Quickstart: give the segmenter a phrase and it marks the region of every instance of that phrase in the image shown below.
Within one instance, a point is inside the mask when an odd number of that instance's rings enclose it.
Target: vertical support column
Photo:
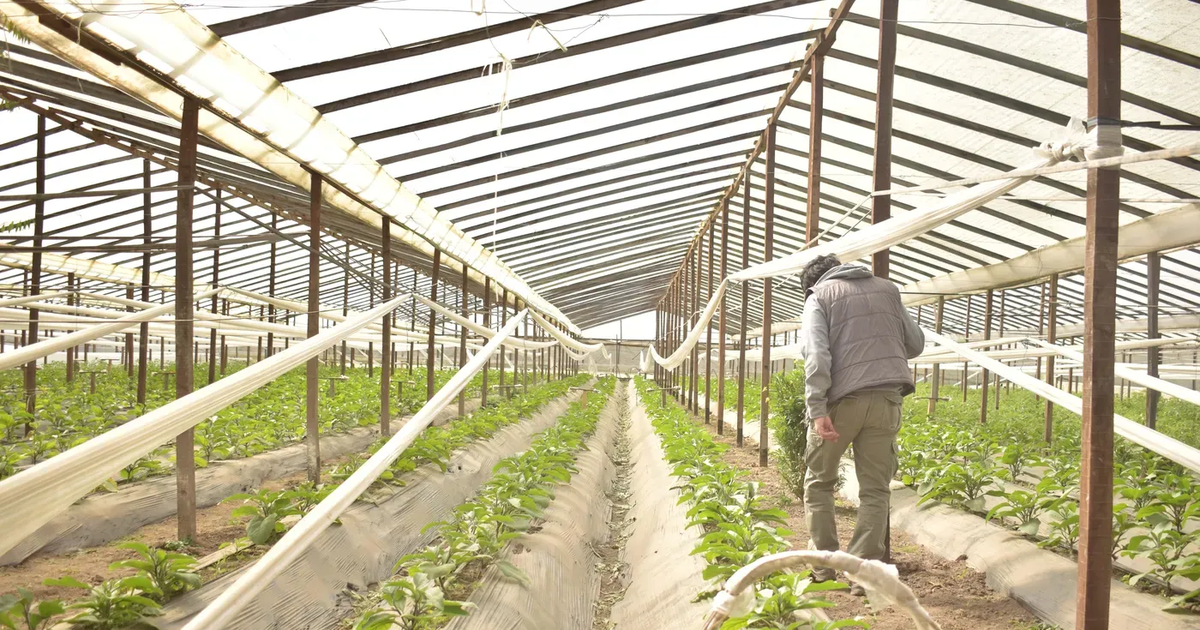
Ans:
[[[319,335],[320,313],[320,261],[319,257],[320,245],[322,188],[323,180],[319,174],[312,173],[310,189],[310,238],[308,262],[307,337],[311,338]],[[306,363],[306,436],[308,460],[308,476],[311,483],[319,483],[320,468],[319,417],[319,359],[315,356]]]
[[[765,467],[768,462],[769,435],[771,363],[772,319],[772,278],[763,278],[762,320],[762,343],[760,412],[759,465]],[[765,163],[764,222],[764,263],[773,260],[774,193],[776,158],[776,125],[773,123],[768,126],[766,133]]]
[[[381,436],[390,436],[390,414],[392,359],[392,349],[391,337],[393,318],[393,311],[387,311],[382,320],[382,351],[388,355],[381,361],[380,394],[381,398],[380,425]],[[390,219],[383,217],[382,224],[382,277],[384,281],[382,287],[382,298],[385,303],[391,300],[393,296],[392,288],[391,257]]]
[[[970,343],[971,321],[971,314],[973,302],[973,295],[967,295],[966,315],[964,325],[964,342]],[[962,380],[962,400],[966,403],[968,391],[969,362],[964,361],[963,365]]]
[[[712,336],[711,319],[706,327],[706,342],[704,355],[705,373],[706,380],[704,416],[706,424],[710,423],[712,418],[711,406],[712,402],[712,360],[711,356]],[[714,251],[716,232],[715,222],[711,222],[708,228],[708,261],[707,290],[705,304],[710,300],[714,291]]]
[[[1004,338],[1005,332],[1005,315],[1006,291],[1001,290],[1000,295],[999,324],[999,330],[998,335],[1000,339]],[[1001,392],[1001,387],[999,374],[994,375],[994,390],[995,408],[999,411]]]
[[[1082,459],[1080,471],[1080,527],[1076,627],[1091,630],[1106,630],[1109,626],[1112,561],[1111,553],[1113,488],[1114,380],[1120,179],[1120,167],[1111,169],[1095,169],[1087,171],[1086,237],[1084,271],[1084,320],[1082,406]],[[1121,13],[1120,0],[1087,0],[1088,77],[1088,119],[1094,123],[1110,124],[1121,119]],[[1112,140],[1120,144],[1120,130],[1117,126]]]
[[[1047,282],[1041,283],[1040,297],[1040,301],[1038,321],[1038,333],[1040,337],[1045,334],[1045,325],[1047,302]],[[1040,357],[1037,360],[1035,371],[1035,378],[1042,380],[1042,367],[1043,363]]]
[[[719,312],[718,345],[718,389],[717,430],[718,434],[724,435],[725,389],[724,385],[726,360],[727,312],[726,297],[723,293],[720,299]],[[720,266],[720,278],[722,283],[727,276],[728,244],[728,199],[722,203],[721,214],[721,243]]]
[[[212,384],[216,379],[216,363],[218,336],[217,326],[215,326],[210,330],[208,359],[207,363],[208,383]],[[214,241],[219,243],[221,223],[220,215],[221,209],[220,196],[221,192],[218,188],[215,192],[214,221]],[[214,245],[212,259],[212,285],[215,287],[219,286],[220,251],[219,245]],[[211,309],[214,314],[218,314],[218,295],[214,294],[211,299]]]
[[[343,305],[342,312],[343,317],[348,316],[349,282],[350,254],[350,245],[347,241],[345,245],[344,254],[346,266],[343,271],[343,290],[342,301]],[[347,366],[348,342],[344,339],[341,344],[341,353],[340,366],[342,375],[346,375]]]
[[[194,338],[193,261],[193,217],[198,131],[198,102],[191,98],[185,98],[181,123],[178,174],[178,184],[180,189],[177,193],[176,230],[175,363],[175,381],[176,399],[192,394],[194,384],[193,373],[193,357],[188,351]],[[192,540],[196,534],[196,513],[194,435],[193,429],[188,429],[176,437],[177,519],[177,535],[179,540]]]
[[[469,317],[468,268],[466,264],[462,264],[462,268],[460,310],[460,315],[465,318]],[[467,327],[460,325],[460,337],[459,346],[457,354],[457,362],[460,370],[466,365],[466,358]],[[458,400],[458,416],[461,417],[465,415],[465,389],[459,393]]]
[[[124,334],[124,352],[126,363],[127,376],[132,380],[135,374],[134,353],[134,336],[132,331]],[[126,300],[134,300],[134,288],[132,283],[126,283]],[[125,311],[132,312],[135,310],[132,306],[127,306]]]
[[[275,297],[276,274],[275,270],[277,262],[277,247],[276,240],[272,239],[269,250],[269,274],[268,295],[273,298]],[[268,332],[267,337],[267,357],[273,356],[275,347],[274,344],[274,332]],[[276,323],[276,313],[274,304],[268,304],[268,313],[270,323]],[[277,215],[272,212],[271,221],[271,226],[272,234],[277,233]]]
[[[69,385],[74,380],[75,364],[77,356],[77,350],[73,347],[69,347],[66,352],[67,363],[66,370],[66,380]],[[78,304],[78,297],[75,293],[75,276],[73,272],[68,272],[67,277],[67,289],[70,293],[68,296],[68,305],[71,306]],[[138,404],[144,403],[145,400],[144,381],[140,381],[143,387],[139,390]],[[4,337],[0,334],[0,352],[3,352]],[[148,322],[142,322],[142,331],[148,326]],[[14,348],[16,343],[14,336]]]
[[[811,86],[807,194],[806,233],[805,240],[807,248],[814,245],[820,233],[819,215],[821,156],[821,141],[823,118],[823,75],[824,55],[816,55],[811,58],[810,78]]]
[[[435,359],[434,355],[435,341],[436,311],[430,307],[428,330],[426,368],[427,401],[431,399],[435,391]],[[432,269],[430,295],[430,300],[435,303],[438,298],[437,294],[441,264],[441,254],[439,249],[435,249],[432,264]]]
[[[933,365],[932,375],[931,392],[926,414],[930,417],[935,416],[937,404],[939,401],[939,392],[941,380],[941,373],[940,362]],[[934,326],[935,332],[941,334],[942,332],[945,306],[945,296],[938,297]]]
[[[749,282],[742,282],[741,287],[741,296],[739,334],[738,387],[736,422],[736,443],[739,447],[743,446],[744,438],[743,429],[744,423],[747,333],[748,309],[748,294]],[[750,170],[747,169],[743,184],[742,227],[741,234],[741,269],[749,267],[750,193]]]
[[[42,255],[41,251],[44,226],[46,183],[46,124],[44,116],[38,116],[37,122],[35,193],[37,197],[35,204],[34,232],[32,260],[29,287],[29,295],[34,296],[39,295],[42,271]],[[32,416],[36,413],[37,390],[37,364],[35,359],[25,364],[24,377],[25,410]],[[29,309],[28,335],[21,345],[31,345],[37,343],[38,339],[39,310],[31,305]],[[32,423],[27,420],[24,427],[24,435],[28,436],[32,431]]]
[[[482,325],[486,328],[491,328],[491,298],[490,294],[491,288],[490,276],[485,276],[484,290],[483,295],[483,318]],[[489,357],[483,371],[480,408],[487,406],[487,400],[489,384],[489,373],[493,359]]]
[[[412,291],[410,325],[410,333],[415,333],[415,329],[417,310],[417,300],[416,300],[418,276],[417,271],[414,266],[413,270]],[[414,372],[415,350],[415,344],[414,337],[410,337],[408,356],[408,370],[410,379]]]
[[[1053,345],[1056,341],[1057,300],[1058,274],[1053,274],[1047,284],[1047,296],[1048,314],[1046,330],[1046,340]],[[1044,440],[1048,443],[1052,442],[1053,432],[1053,403],[1048,399],[1045,404],[1044,423]],[[1052,354],[1046,357],[1046,382],[1052,386],[1056,386],[1055,371],[1055,355]]]
[[[989,374],[987,369],[981,367],[981,379],[980,377],[981,388],[980,424],[985,424],[987,419],[988,403]],[[993,290],[989,289],[986,294],[983,334],[985,340],[991,340],[991,332],[993,309]],[[997,398],[999,393],[997,389]]]
[[[505,361],[507,357],[507,350],[502,345],[499,349],[499,389],[502,395],[511,398],[511,395],[506,395],[505,384],[506,372]],[[500,312],[502,328],[507,325],[508,313],[508,293],[507,288],[503,288],[501,294]],[[515,371],[514,373],[513,383],[515,386]]]
[[[1159,307],[1160,293],[1159,289],[1161,258],[1159,252],[1148,254],[1146,261],[1147,269],[1147,339],[1156,339],[1160,337],[1159,330]],[[1152,429],[1156,427],[1158,404],[1160,393],[1152,388],[1146,388],[1146,403],[1145,420],[1146,426]],[[1146,368],[1148,376],[1159,377],[1160,350],[1156,347],[1148,347]]]
[[[881,0],[880,5],[878,62],[876,99],[875,146],[873,169],[873,191],[890,189],[892,153],[893,90],[895,73],[896,31],[898,12],[898,0]],[[890,218],[890,196],[872,197],[872,224],[879,223]],[[874,275],[888,280],[890,267],[889,249],[874,253],[872,257]]]

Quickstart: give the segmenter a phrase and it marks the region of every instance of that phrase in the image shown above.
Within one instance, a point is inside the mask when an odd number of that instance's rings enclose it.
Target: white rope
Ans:
[[[476,372],[485,367],[489,358],[512,333],[528,311],[522,311],[509,321],[468,364],[462,368],[392,437],[365,463],[297,523],[262,557],[185,626],[183,630],[204,630],[226,627],[251,600],[266,588],[346,510],[403,452],[432,421],[439,412],[464,389]]]

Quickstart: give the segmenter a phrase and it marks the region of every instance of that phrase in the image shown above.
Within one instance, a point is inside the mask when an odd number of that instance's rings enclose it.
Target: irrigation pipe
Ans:
[[[1082,417],[1083,407],[1082,399],[989,357],[979,352],[966,348],[944,336],[923,328],[926,338],[1013,383],[1038,395]],[[1200,451],[1175,439],[1114,413],[1114,433],[1183,466],[1193,472],[1200,473]]]
[[[939,626],[921,605],[912,590],[899,579],[896,567],[874,560],[864,560],[842,551],[804,551],[784,552],[765,556],[735,572],[725,583],[723,589],[716,594],[704,630],[718,630],[726,619],[745,615],[752,611],[755,600],[754,585],[769,575],[787,569],[808,566],[832,569],[846,573],[849,577],[869,591],[869,600],[878,597],[897,606],[912,618],[918,630],[941,630]]]
[[[330,525],[388,468],[432,421],[439,412],[465,388],[474,374],[484,367],[491,356],[513,332],[529,311],[523,310],[513,318],[462,368],[381,448],[345,481],[306,515],[260,559],[185,626],[183,630],[204,630],[226,627],[245,606],[287,568]]]
[[[152,320],[175,309],[174,301],[150,309],[126,314],[110,323],[104,323],[60,337],[51,338],[0,355],[0,370],[8,369],[28,363],[42,357],[80,345],[101,337],[121,331],[131,324]],[[194,299],[200,300],[220,292],[223,289],[211,289],[196,295]],[[0,505],[6,504],[0,500]],[[0,549],[1,553],[7,549]]]
[[[229,376],[100,435],[0,482],[0,502],[5,508],[0,514],[0,556],[77,500],[89,493],[121,469],[270,381],[298,366],[396,308],[410,296],[404,295]],[[95,327],[100,328],[125,325],[115,322]],[[146,316],[148,313],[133,313],[131,317]],[[65,345],[81,343],[75,339]]]

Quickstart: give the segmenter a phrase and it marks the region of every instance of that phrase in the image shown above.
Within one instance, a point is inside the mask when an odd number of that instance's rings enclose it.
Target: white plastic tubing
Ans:
[[[692,350],[709,326],[712,318],[730,282],[746,282],[751,280],[789,275],[802,271],[807,264],[818,256],[832,255],[843,261],[853,261],[921,235],[1009,192],[1028,181],[1031,177],[1021,177],[983,184],[946,197],[930,207],[905,213],[882,222],[870,225],[831,242],[794,252],[784,257],[751,266],[731,275],[721,283],[681,345],[668,357],[661,357],[651,344],[651,353],[656,363],[672,371],[687,361]],[[1062,151],[1050,152],[1039,150],[1041,157],[1037,162],[1022,169],[1052,165],[1060,160]]]
[[[1082,399],[1050,385],[1016,368],[1006,365],[979,352],[970,349],[928,329],[923,329],[927,339],[1000,376],[1078,415],[1082,415]],[[1116,434],[1181,465],[1194,472],[1200,473],[1200,451],[1190,446],[1147,427],[1118,415],[1114,415],[1114,430]]]
[[[512,333],[529,311],[523,310],[512,319],[461,369],[381,448],[344,482],[305,516],[258,561],[185,626],[183,630],[206,630],[226,627],[242,609],[307,548],[388,468],[432,421],[436,415],[463,390],[475,373],[484,367],[491,356]]]
[[[174,301],[141,311],[130,313],[109,323],[104,323],[60,337],[51,338],[13,351],[0,354],[0,370],[9,369],[68,348],[77,346],[122,330],[131,324],[151,320],[172,311],[175,307]],[[211,289],[196,295],[195,300],[201,300],[220,292],[222,289]],[[5,530],[0,526],[0,533]]]
[[[298,366],[398,307],[409,296],[401,296],[304,341],[189,395],[174,401],[0,482],[0,502],[5,508],[0,514],[0,553],[6,552],[31,533],[126,466],[270,381]],[[124,324],[115,322],[96,327],[119,326]],[[148,311],[131,315],[147,317]]]

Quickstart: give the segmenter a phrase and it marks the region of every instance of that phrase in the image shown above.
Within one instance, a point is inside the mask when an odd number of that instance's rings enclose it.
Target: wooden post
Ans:
[[[322,189],[323,179],[318,173],[312,173],[310,191],[310,238],[308,262],[307,337],[311,338],[319,335],[320,317],[320,245]],[[308,460],[308,478],[313,483],[319,483],[320,477],[319,406],[319,359],[313,356],[306,364],[306,436]]]
[[[487,328],[491,328],[491,298],[490,294],[491,288],[490,276],[485,276],[483,299],[483,326]],[[491,368],[492,360],[490,356],[484,368],[482,381],[481,400],[480,408],[487,406],[487,399],[489,384],[489,372]]]
[[[35,202],[34,235],[29,286],[29,295],[33,296],[40,295],[42,268],[42,254],[40,250],[43,242],[46,186],[46,122],[44,116],[38,116],[37,121],[35,193],[38,197]],[[37,364],[35,359],[25,365],[24,375],[25,405],[26,411],[32,418],[36,413],[37,389]],[[39,330],[39,311],[32,303],[29,309],[28,334],[22,345],[31,345],[37,343]],[[24,435],[29,436],[33,430],[33,423],[27,419],[24,426]]]
[[[134,336],[132,331],[124,334],[124,353],[126,361],[126,369],[127,375],[132,380],[135,374],[134,353]],[[133,283],[126,283],[126,299],[131,300],[135,299]],[[126,312],[134,312],[135,309],[131,306],[126,306]]]
[[[269,253],[269,266],[268,295],[273,298],[275,296],[276,274],[275,272],[277,252],[276,241],[272,240],[270,244]],[[275,347],[274,344],[274,332],[268,332],[267,337],[267,358],[273,356]],[[274,304],[268,304],[268,318],[271,323],[276,323],[276,313]],[[277,215],[272,213],[271,219],[272,233],[277,232]]]
[[[460,301],[460,315],[465,318],[469,317],[468,298],[469,298],[468,289],[468,268],[466,264],[462,264],[462,271]],[[458,366],[460,370],[466,365],[467,328],[460,324],[460,340],[457,354]],[[458,416],[461,417],[465,415],[465,387],[464,391],[459,393],[458,400]]]
[[[718,395],[717,428],[718,434],[724,435],[725,390],[724,386],[726,359],[727,310],[726,297],[723,293],[719,305],[718,354]],[[728,220],[729,212],[727,198],[722,204],[721,215],[721,239],[720,276],[722,283],[727,276],[728,242]]]
[[[391,349],[391,332],[393,320],[393,311],[388,311],[382,319],[382,351],[390,355],[380,362],[380,394],[381,398],[380,423],[380,431],[382,436],[390,436],[390,406],[391,394],[390,383],[392,370]],[[393,295],[392,290],[390,220],[386,217],[382,218],[382,247],[381,276],[384,280],[382,287],[382,298],[385,303],[391,300]]]
[[[762,342],[760,414],[759,463],[761,467],[767,466],[768,461],[770,402],[771,360],[770,356],[772,335],[772,278],[763,278],[762,324]],[[774,195],[776,156],[776,125],[771,123],[766,130],[765,166],[764,263],[773,260],[774,210]]]
[[[989,376],[987,369],[981,367],[981,379],[980,377],[981,388],[980,424],[984,424],[987,420]],[[986,294],[983,334],[985,340],[991,340],[991,335],[992,316],[993,306],[993,290],[989,289]],[[998,390],[996,393],[998,398]]]
[[[216,359],[218,347],[218,332],[215,326],[210,330],[209,341],[209,348],[207,366],[208,383],[212,384],[216,379]],[[216,189],[214,213],[214,241],[219,243],[221,226],[220,217],[221,206],[220,201],[220,189]],[[212,287],[219,287],[220,250],[219,244],[213,247],[212,262]],[[211,299],[211,309],[214,314],[218,314],[218,295],[214,294]]]
[[[1160,293],[1159,289],[1160,279],[1161,258],[1159,253],[1155,252],[1148,255],[1146,260],[1147,270],[1147,339],[1156,339],[1160,338],[1159,329],[1159,305]],[[1147,428],[1156,428],[1158,405],[1160,394],[1156,389],[1145,387],[1146,401],[1145,421]],[[1153,377],[1159,377],[1160,350],[1156,347],[1147,347],[1146,375]]]
[[[747,332],[747,322],[749,313],[748,304],[748,292],[749,282],[743,282],[741,286],[741,291],[739,344],[737,409],[736,420],[736,443],[739,447],[743,446],[744,438],[743,432],[744,424],[745,391]],[[741,268],[745,270],[749,265],[750,198],[750,174],[749,169],[743,182],[743,194],[741,244]]]
[[[191,394],[194,386],[193,358],[187,351],[194,337],[193,264],[193,230],[194,184],[196,177],[199,102],[191,98],[185,98],[180,133],[179,163],[177,168],[179,189],[177,194],[175,267],[176,271],[175,322],[175,386],[177,399]],[[188,429],[176,437],[177,519],[177,535],[179,540],[193,540],[197,532],[196,516],[194,429]]]
[[[348,316],[348,300],[350,257],[350,244],[347,242],[344,249],[344,254],[346,266],[343,271],[343,301],[342,317]],[[343,376],[346,374],[347,366],[348,342],[344,339],[341,344],[341,350],[340,369]]]
[[[435,360],[434,356],[435,346],[435,328],[437,319],[435,310],[429,308],[429,315],[426,368],[427,401],[431,399],[435,391]],[[440,274],[441,260],[440,250],[436,249],[433,256],[430,296],[432,302],[437,302],[438,282]]]
[[[685,331],[689,331],[698,321],[697,313],[699,306],[699,289],[702,257],[698,247],[692,251],[695,264],[689,264],[689,272],[692,276],[689,284],[688,315]],[[689,365],[689,409],[694,416],[699,412],[698,402],[699,356],[697,343],[692,349]]]
[[[220,335],[220,342],[219,350],[220,358],[220,372],[223,377],[226,372],[228,355],[227,350],[226,339],[224,335]],[[222,315],[229,316],[229,309],[228,300],[222,300]]]
[[[1038,335],[1042,337],[1045,333],[1045,324],[1047,304],[1047,281],[1041,284],[1038,326]],[[1042,370],[1043,360],[1039,357],[1036,362],[1035,373],[1035,378],[1042,380]]]
[[[810,72],[811,94],[810,103],[809,150],[807,185],[807,208],[805,230],[806,248],[814,245],[820,234],[819,216],[820,212],[820,184],[823,112],[823,70],[824,54],[812,56]]]
[[[1084,269],[1084,338],[1082,432],[1080,480],[1080,527],[1076,627],[1091,630],[1106,630],[1109,626],[1112,567],[1111,545],[1112,537],[1114,409],[1113,399],[1119,216],[1120,168],[1087,170],[1086,239]],[[1121,119],[1121,13],[1120,0],[1087,0],[1088,82],[1088,120],[1115,123]],[[1121,142],[1118,127],[1115,142]]]
[[[1054,274],[1050,278],[1047,287],[1047,296],[1048,314],[1046,330],[1046,337],[1048,342],[1053,344],[1056,340],[1057,298],[1058,275]],[[1044,440],[1048,443],[1052,442],[1053,432],[1053,404],[1050,400],[1046,400],[1044,418]],[[1052,354],[1046,357],[1046,382],[1052,386],[1056,386],[1055,373],[1055,355]]]
[[[501,393],[511,399],[511,393],[505,389],[505,380],[507,370],[505,366],[505,362],[507,355],[507,350],[502,346],[499,350],[500,354],[499,367],[499,388]],[[503,288],[501,294],[500,312],[502,328],[507,325],[508,311],[508,293],[507,288]],[[515,385],[515,371],[513,382]]]
[[[706,424],[711,423],[712,415],[711,409],[712,399],[712,361],[711,357],[712,335],[711,319],[706,327],[706,340],[704,358],[706,382],[704,416]],[[714,253],[716,228],[714,223],[710,223],[707,231],[708,253],[708,261],[707,290],[705,304],[709,302],[714,292]]]
[[[941,380],[941,371],[940,364],[934,364],[932,374],[931,394],[928,402],[927,415],[931,417],[935,416],[937,404],[939,400],[939,392]],[[939,296],[935,316],[934,329],[936,333],[941,334],[942,332],[945,304],[945,296]]]
[[[415,333],[415,328],[417,308],[417,302],[416,298],[417,288],[417,270],[413,268],[413,274],[411,306],[410,328],[410,332]],[[410,338],[408,354],[408,373],[411,378],[414,372],[415,350],[415,342]]]
[[[891,189],[891,183],[893,98],[896,46],[896,32],[899,0],[881,0],[878,26],[879,42],[878,50],[875,135],[875,146],[873,168],[873,191]],[[890,196],[872,197],[872,225],[890,219]],[[888,280],[890,268],[889,250],[885,249],[872,254],[873,274]]]
[[[973,295],[967,295],[966,315],[964,325],[964,338],[965,342],[970,342],[971,319],[971,315],[973,300]],[[964,361],[963,365],[962,380],[962,400],[966,403],[968,391],[969,362]]]

